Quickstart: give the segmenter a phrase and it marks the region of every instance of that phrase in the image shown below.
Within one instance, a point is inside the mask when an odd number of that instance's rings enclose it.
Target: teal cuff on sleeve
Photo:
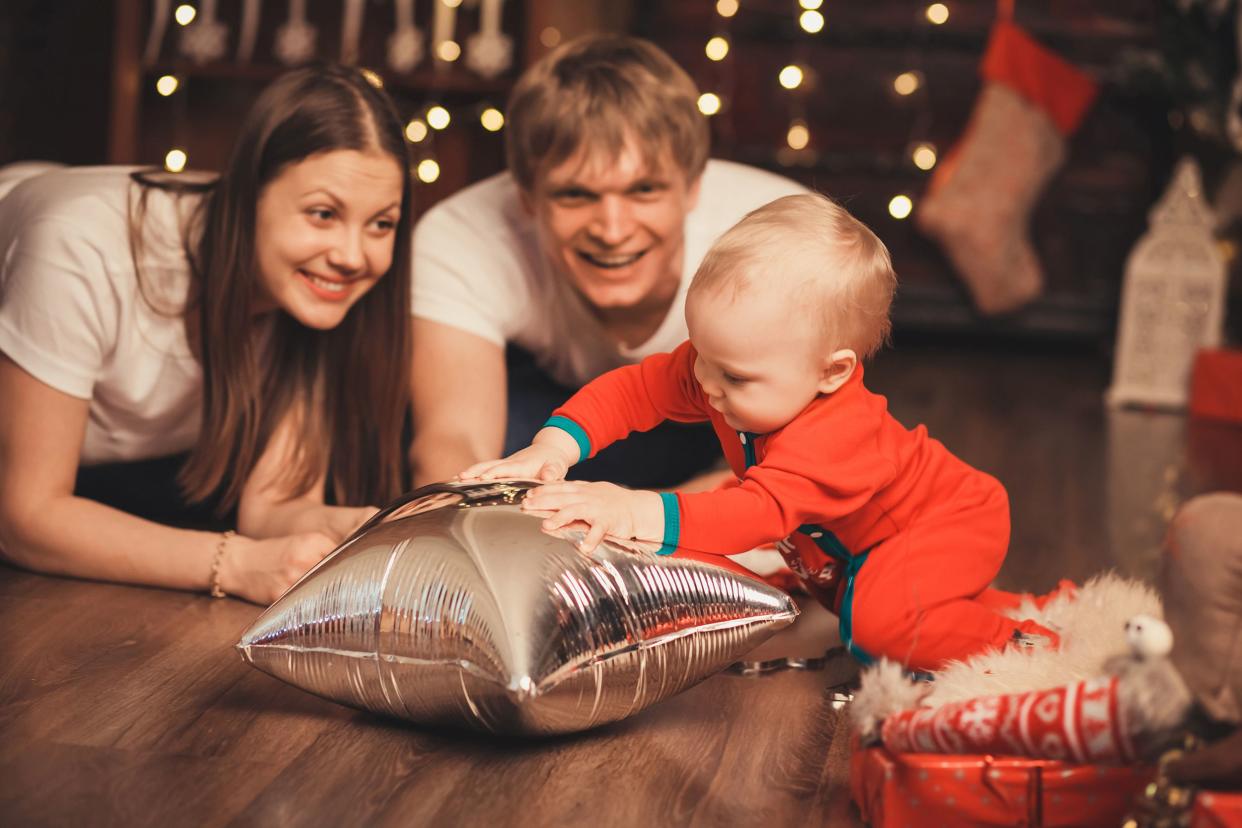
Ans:
[[[680,526],[679,504],[676,493],[662,492],[660,495],[663,507],[664,519],[664,528],[662,544],[656,554],[665,556],[673,554],[676,550],[679,542]]]
[[[558,428],[569,434],[578,445],[580,452],[578,463],[590,457],[591,449],[590,441],[585,431],[581,426],[569,418],[557,415],[550,418],[545,422],[544,427]]]

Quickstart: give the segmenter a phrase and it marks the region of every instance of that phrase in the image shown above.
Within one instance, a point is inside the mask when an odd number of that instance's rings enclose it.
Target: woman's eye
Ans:
[[[396,221],[391,219],[379,219],[375,221],[376,229],[386,234],[396,228]]]
[[[308,213],[311,217],[319,221],[324,222],[330,221],[335,215],[331,209],[327,208],[313,208],[308,211]]]

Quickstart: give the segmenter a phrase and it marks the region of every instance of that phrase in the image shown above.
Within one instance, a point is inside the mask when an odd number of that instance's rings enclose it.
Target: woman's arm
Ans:
[[[309,491],[302,495],[291,496],[289,471],[294,465],[297,434],[294,427],[298,419],[292,412],[278,426],[243,487],[238,510],[238,529],[242,534],[256,538],[269,538],[305,532],[319,532],[339,543],[378,511],[374,506],[354,507],[326,506],[323,501],[326,469],[322,470]]]
[[[0,354],[0,470],[0,555],[18,565],[44,573],[189,590],[207,590],[213,563],[223,535],[162,526],[72,494],[90,403],[50,388]],[[261,603],[270,602],[336,545],[323,534],[305,534],[266,542],[236,536],[227,541],[220,569],[220,584],[226,593]]]

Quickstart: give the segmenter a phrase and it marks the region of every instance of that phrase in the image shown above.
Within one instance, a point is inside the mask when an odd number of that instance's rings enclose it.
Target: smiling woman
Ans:
[[[270,602],[386,500],[401,490],[400,427],[407,400],[409,198],[408,158],[400,121],[388,97],[356,69],[327,66],[288,72],[262,93],[243,123],[228,167],[217,177],[167,176],[121,168],[62,169],[24,178],[0,202],[0,399],[0,554],[12,562],[46,572],[236,595],[256,602]],[[236,513],[236,529],[220,533],[184,528],[205,523],[231,526],[230,512]],[[144,473],[160,467],[176,470],[176,486]],[[325,490],[341,505],[325,506]]]

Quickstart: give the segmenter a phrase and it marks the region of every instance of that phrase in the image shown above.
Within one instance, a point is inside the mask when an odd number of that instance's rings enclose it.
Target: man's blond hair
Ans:
[[[509,170],[523,191],[532,192],[540,175],[569,159],[580,150],[605,151],[617,158],[628,139],[636,141],[646,163],[654,170],[668,158],[684,173],[688,182],[696,180],[706,165],[709,148],[709,132],[706,119],[697,108],[698,91],[693,81],[668,55],[648,41],[628,36],[607,34],[583,36],[561,45],[530,67],[517,81],[507,105],[506,156]]]
[[[736,300],[753,290],[779,290],[789,297],[790,313],[808,312],[831,349],[852,348],[861,359],[871,356],[887,341],[891,328],[889,312],[897,281],[887,248],[868,227],[827,197],[813,193],[782,197],[747,214],[712,246],[701,263],[689,289],[689,296],[721,292]]]

